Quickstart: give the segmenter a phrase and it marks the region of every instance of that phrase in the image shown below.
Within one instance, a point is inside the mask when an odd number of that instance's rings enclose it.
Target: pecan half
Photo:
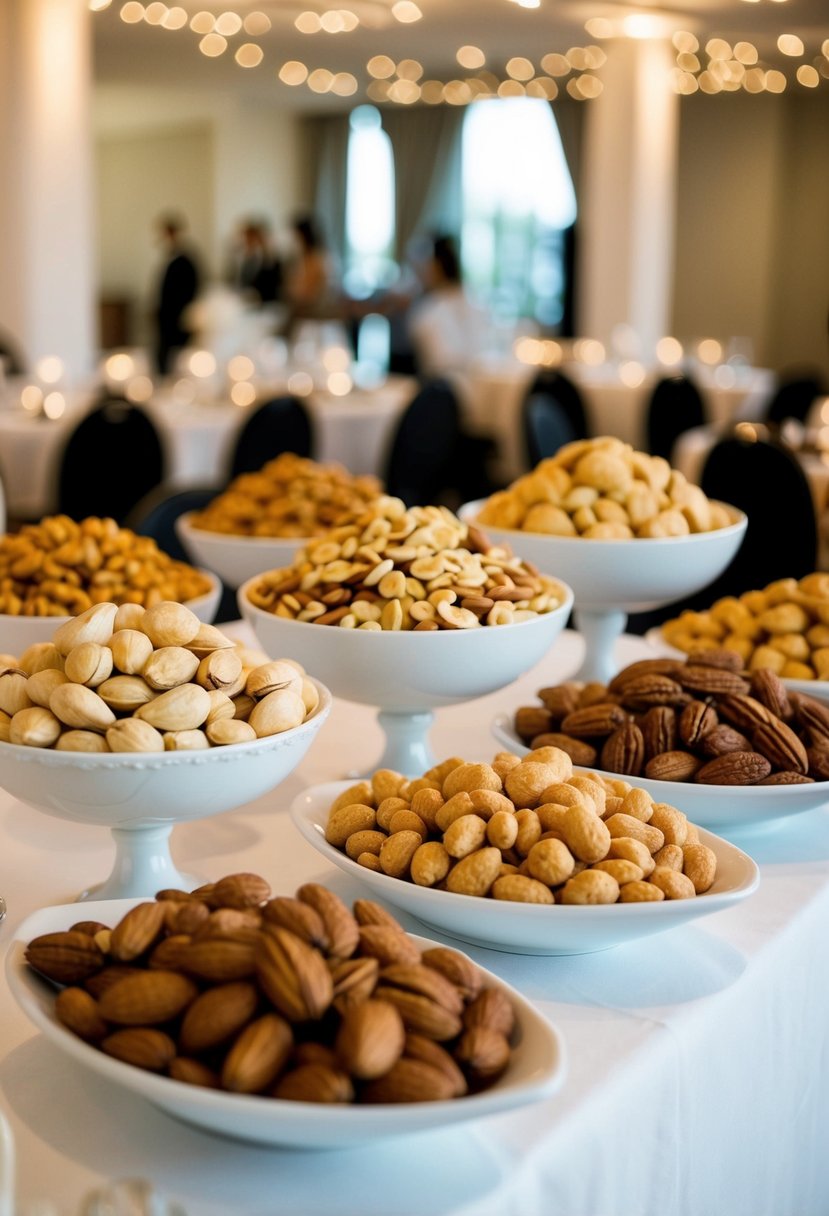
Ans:
[[[757,728],[752,737],[755,749],[765,755],[772,763],[773,767],[785,771],[795,771],[806,775],[809,765],[806,748],[796,734],[781,719],[772,723],[763,725]]]
[[[687,752],[674,750],[655,756],[649,760],[645,768],[645,776],[650,779],[682,782],[691,780],[702,766],[702,761]]]
[[[642,769],[645,749],[642,731],[634,722],[629,721],[612,733],[607,739],[602,749],[600,761],[601,769],[626,775],[638,776]]]
[[[567,715],[561,724],[561,732],[579,738],[597,738],[609,735],[626,721],[628,716],[622,707],[614,703],[598,703],[577,710]]]
[[[688,698],[680,684],[669,676],[656,674],[645,674],[626,681],[623,687],[622,696],[623,702],[628,708],[636,710],[645,710],[655,705],[680,705],[686,703]]]
[[[700,742],[698,749],[704,756],[717,757],[735,752],[750,752],[753,747],[746,736],[726,725],[720,724],[707,733]]]
[[[689,665],[719,668],[739,674],[744,670],[743,658],[737,652],[722,648],[702,648],[694,648],[689,652],[687,661]]]
[[[677,679],[683,687],[694,692],[718,696],[748,694],[750,686],[748,682],[736,673],[723,668],[689,664],[677,674]]]
[[[666,706],[658,706],[650,709],[644,716],[640,724],[643,733],[646,761],[666,751],[672,751],[675,747],[677,732],[677,715],[673,708]]]
[[[679,734],[683,743],[692,748],[697,747],[705,736],[718,725],[718,717],[715,709],[704,701],[694,700],[684,707],[679,719]]]
[[[755,784],[769,775],[771,771],[771,763],[763,756],[756,752],[739,751],[720,756],[706,764],[697,773],[695,779],[698,783],[713,785],[750,785]]]
[[[793,716],[794,710],[785,685],[778,675],[769,668],[761,668],[751,674],[751,694],[773,714],[784,721],[789,721]]]

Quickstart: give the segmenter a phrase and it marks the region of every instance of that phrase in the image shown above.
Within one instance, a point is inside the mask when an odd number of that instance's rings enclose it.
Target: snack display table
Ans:
[[[829,1158],[824,1149],[829,1116],[827,982],[829,971],[829,812],[821,808],[768,832],[741,835],[737,842],[762,865],[761,889],[745,903],[691,925],[602,953],[559,958],[521,956],[459,946],[526,994],[561,1031],[567,1047],[568,1077],[558,1097],[517,1112],[393,1141],[322,1154],[255,1147],[195,1131],[77,1066],[34,1031],[3,987],[0,1045],[0,1105],[16,1144],[18,1205],[3,1212],[76,1216],[82,1196],[111,1178],[144,1177],[192,1216],[434,1216],[824,1216],[829,1209]],[[337,701],[314,749],[276,792],[236,811],[177,827],[172,848],[178,863],[208,879],[239,870],[259,871],[283,895],[309,880],[325,882],[349,901],[364,893],[354,881],[328,867],[299,836],[285,812],[303,787],[338,778],[377,752],[380,733],[370,708]],[[4,954],[15,925],[39,906],[67,901],[89,875],[105,868],[112,842],[102,830],[47,818],[3,793],[0,798],[3,846],[0,887],[10,909],[0,932]],[[566,679],[579,665],[581,640],[567,632],[538,666],[508,689],[475,702],[439,710],[432,740],[437,754],[485,761],[500,749],[488,732],[493,715],[528,703],[538,687]],[[617,652],[622,665],[646,654],[642,640],[623,637]]]

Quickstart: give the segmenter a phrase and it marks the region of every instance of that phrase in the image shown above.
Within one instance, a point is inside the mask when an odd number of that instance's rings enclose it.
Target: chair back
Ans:
[[[704,425],[705,413],[702,398],[695,384],[685,376],[664,377],[655,385],[648,404],[646,417],[647,449],[652,456],[660,456],[669,461],[676,441],[684,432]]]
[[[706,589],[704,602],[709,605],[714,599],[762,587],[779,578],[790,577],[799,578],[815,570],[818,540],[816,514],[808,480],[796,458],[788,449],[774,441],[733,436],[721,440],[711,449],[703,469],[700,484],[709,497],[732,503],[748,515],[748,525],[743,544],[731,564],[713,586]]]
[[[76,427],[69,437],[62,455],[58,477],[58,511],[77,520],[93,515],[110,516],[122,524],[136,503],[163,480],[164,463],[161,443],[152,422],[141,409],[120,400],[110,400],[94,408]]]
[[[303,457],[311,456],[313,436],[311,423],[307,411],[298,399],[292,396],[283,396],[260,405],[244,425],[237,439],[231,460],[229,475],[230,480],[243,473],[257,471],[266,463],[285,452],[291,452]]]
[[[185,513],[202,509],[220,493],[220,487],[200,487],[177,491],[166,485],[158,485],[137,503],[126,519],[126,525],[139,535],[151,537],[162,550],[176,560],[190,563],[191,559],[178,537],[175,527],[176,520]]]
[[[534,468],[541,460],[553,456],[562,446],[579,438],[571,419],[563,406],[557,398],[545,392],[531,392],[524,400],[522,420],[527,461],[530,467]]]
[[[452,481],[452,464],[458,445],[460,433],[459,408],[454,394],[446,381],[436,380],[424,384],[404,412],[390,445],[384,477],[388,494],[401,498],[408,506],[432,504]]]
[[[765,420],[769,424],[779,425],[789,418],[805,423],[813,403],[817,397],[824,395],[825,389],[820,376],[816,373],[786,376],[780,383],[769,404]]]
[[[536,377],[527,394],[527,398],[537,396],[547,396],[556,401],[570,422],[575,440],[591,436],[582,394],[572,380],[564,373],[555,369],[544,369]]]
[[[25,362],[17,343],[4,331],[0,329],[0,358],[5,359],[5,374],[15,376],[25,374],[26,370]]]

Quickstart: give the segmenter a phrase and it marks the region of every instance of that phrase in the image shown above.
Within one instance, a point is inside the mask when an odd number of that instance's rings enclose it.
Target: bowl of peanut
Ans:
[[[177,887],[197,885],[177,870],[169,852],[169,838],[174,824],[220,813],[253,800],[280,783],[302,759],[331,709],[331,695],[293,660],[270,660],[262,653],[238,648],[215,627],[203,623],[184,605],[163,601],[148,608],[135,604],[99,603],[56,629],[52,642],[34,644],[14,666],[0,671],[0,786],[29,806],[61,819],[110,828],[115,844],[115,863],[105,883],[79,897],[116,898],[151,894],[161,881]]]
[[[301,833],[326,859],[367,886],[375,895],[442,932],[474,944],[515,953],[554,955],[596,952],[732,906],[754,892],[760,879],[757,866],[742,850],[693,824],[674,806],[656,803],[647,791],[616,776],[576,773],[565,751],[549,746],[523,757],[511,752],[498,753],[490,764],[468,763],[454,756],[413,780],[386,769],[355,785],[331,783],[308,789],[293,802],[290,815]]]
[[[293,566],[251,578],[239,591],[239,607],[266,652],[284,651],[313,666],[337,697],[380,707],[379,721],[388,741],[380,764],[414,774],[433,762],[427,736],[435,707],[473,699],[510,684],[544,655],[566,623],[573,597],[567,585],[544,575],[459,520],[443,507],[407,507],[398,499],[381,497],[357,523],[334,530],[304,547]]]
[[[176,530],[183,545],[195,561],[216,573],[229,587],[238,587],[257,573],[290,564],[307,540],[364,514],[367,505],[382,493],[382,484],[372,476],[353,476],[339,465],[323,465],[285,452],[257,472],[240,475],[202,511],[186,513],[176,521]]]
[[[238,1140],[315,1149],[376,1144],[379,1139],[447,1126],[548,1098],[561,1089],[567,1068],[560,1033],[524,996],[460,952],[405,932],[392,915],[371,900],[356,900],[352,910],[326,887],[307,882],[292,896],[271,897],[269,885],[256,874],[229,875],[192,894],[162,890],[154,901],[109,900],[88,904],[82,922],[71,905],[39,909],[18,928],[5,964],[10,988],[22,1010],[49,1042],[76,1064],[183,1121]]]
[[[165,599],[185,603],[205,623],[213,621],[221,595],[221,584],[213,573],[176,561],[159,549],[154,540],[120,527],[113,519],[90,517],[78,523],[66,516],[52,516],[0,537],[0,653],[17,656],[33,644],[48,642],[60,624],[100,602],[135,603],[148,607]]]
[[[617,439],[606,437],[569,443],[503,492],[460,508],[460,518],[484,529],[495,543],[513,545],[542,571],[554,571],[574,588],[576,622],[586,641],[586,657],[577,679],[608,681],[614,673],[613,643],[624,628],[627,612],[647,610],[683,597],[710,583],[728,566],[742,542],[747,524],[746,515],[731,506],[711,501],[663,459],[637,452]]]

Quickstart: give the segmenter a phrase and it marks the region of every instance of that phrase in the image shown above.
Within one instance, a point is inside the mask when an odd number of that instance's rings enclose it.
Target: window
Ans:
[[[361,105],[351,113],[347,163],[346,219],[346,263],[344,279],[346,289],[353,298],[365,298],[394,280],[396,269],[392,256],[395,232],[395,180],[392,147],[388,136],[382,128],[380,112],[373,106]]]
[[[481,101],[469,107],[464,121],[462,155],[463,197],[462,254],[464,278],[471,288],[488,299],[495,311],[506,319],[532,315],[543,326],[554,327],[562,320],[564,293],[564,231],[576,221],[575,193],[551,107],[546,101],[526,97]]]

